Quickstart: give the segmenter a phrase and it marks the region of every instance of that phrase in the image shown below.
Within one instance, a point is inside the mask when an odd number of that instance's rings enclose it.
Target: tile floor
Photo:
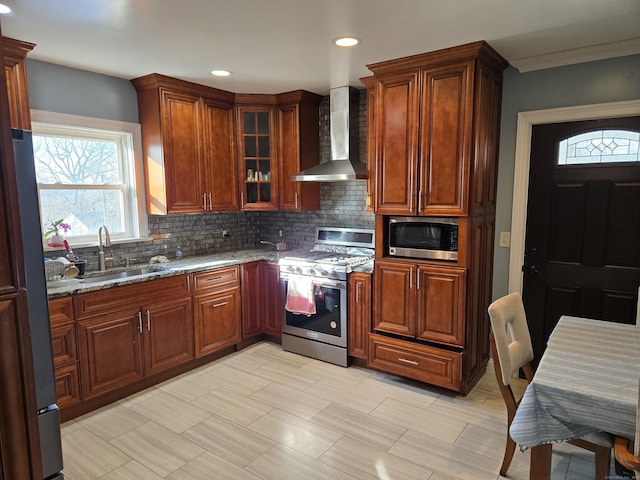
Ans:
[[[464,397],[417,382],[356,367],[344,368],[283,351],[280,346],[265,341],[62,425],[62,437],[65,479],[70,480],[221,480],[288,480],[335,479],[422,480],[497,479],[504,446],[506,414],[492,368],[468,396]],[[592,454],[563,443],[554,449],[552,479],[579,480],[594,478]],[[517,480],[528,480],[529,453],[516,452],[508,477]]]

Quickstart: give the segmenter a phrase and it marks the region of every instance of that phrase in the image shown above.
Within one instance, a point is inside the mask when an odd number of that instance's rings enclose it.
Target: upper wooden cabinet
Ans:
[[[319,123],[318,110],[321,97],[312,93],[300,90],[283,94],[277,96],[277,133],[278,181],[278,209],[283,210],[316,210],[320,208],[320,184],[315,182],[295,182],[290,180],[290,176],[315,165],[319,164]]]
[[[233,105],[234,94],[156,74],[152,74],[132,80],[138,94],[139,113],[141,125],[146,182],[147,210],[149,214],[189,213],[238,209],[237,178],[235,158]]]
[[[276,157],[276,112],[275,97],[271,95],[240,95],[235,98],[239,104],[236,111],[237,121],[238,167],[240,188],[241,208],[247,210],[277,210],[278,200],[277,181],[279,172]]]
[[[375,119],[375,78],[371,76],[360,79],[366,88],[367,102],[367,138],[366,143],[367,147],[366,156],[366,173],[367,171],[366,188],[367,192],[366,205],[368,212],[374,212],[375,171]]]
[[[313,182],[304,183],[290,181],[290,176],[319,163],[319,118],[318,109],[321,97],[306,91],[299,90],[276,95],[258,95],[244,94],[236,95],[237,113],[237,128],[238,162],[242,208],[248,210],[312,210],[320,208],[320,184]]]
[[[25,60],[27,55],[35,46],[34,44],[5,37],[3,37],[2,47],[3,51],[5,69],[5,73],[10,113],[10,123],[12,128],[31,130],[30,110]]]
[[[472,210],[482,210],[494,204],[495,184],[486,180],[495,177],[501,92],[502,72],[508,63],[483,41],[471,44],[395,60],[368,65],[375,77],[374,133],[376,197],[374,210],[379,214],[429,215],[466,216],[469,212],[469,199],[472,194]]]

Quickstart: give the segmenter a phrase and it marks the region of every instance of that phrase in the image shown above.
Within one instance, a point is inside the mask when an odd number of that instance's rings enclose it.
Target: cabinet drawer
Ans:
[[[49,300],[49,314],[51,327],[52,326],[72,322],[74,321],[73,314],[73,307],[72,296]]]
[[[161,300],[161,301],[186,297],[191,295],[190,275],[179,275],[170,277],[157,279],[129,285],[119,286],[94,292],[81,294],[74,296],[76,319],[80,320],[104,314],[109,314],[146,303]]]
[[[51,326],[51,336],[54,365],[56,368],[67,364],[76,362],[78,361],[77,350],[76,332],[74,323],[68,323],[64,324]]]
[[[369,337],[369,351],[368,364],[373,368],[411,378],[428,383],[457,391],[460,387],[462,353],[459,353],[372,334]]]
[[[210,289],[239,283],[238,266],[234,266],[232,267],[222,268],[211,271],[193,274],[194,292],[199,292],[205,290],[210,290]]]
[[[57,404],[61,409],[77,403],[81,402],[78,364],[73,364],[55,369],[55,379],[57,398]]]

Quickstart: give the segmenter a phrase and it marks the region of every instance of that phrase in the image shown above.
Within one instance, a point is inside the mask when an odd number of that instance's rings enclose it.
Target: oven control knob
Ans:
[[[296,273],[298,274],[302,274],[303,272],[301,268],[300,267],[296,267],[295,270]]]
[[[316,275],[316,271],[312,268],[309,268],[308,273],[307,271],[308,275],[316,276],[314,275]]]
[[[288,266],[287,269],[288,272],[293,273],[294,273],[295,270],[293,266]]]
[[[329,273],[329,277],[334,279],[338,278],[338,273],[335,271],[330,271]]]
[[[323,269],[324,270],[320,270],[319,273],[322,276],[327,277],[329,276],[329,272],[328,271]]]

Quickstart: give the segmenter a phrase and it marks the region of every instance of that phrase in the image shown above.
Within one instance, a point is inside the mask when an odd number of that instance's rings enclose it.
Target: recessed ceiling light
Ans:
[[[356,37],[344,36],[345,37],[340,37],[335,40],[335,44],[338,46],[345,47],[350,47],[354,46],[358,44],[360,40]]]
[[[12,12],[12,10],[9,6],[0,3],[0,14],[8,14]]]
[[[215,76],[224,77],[232,75],[230,74],[232,73],[226,70],[216,69],[211,71],[211,74]]]

